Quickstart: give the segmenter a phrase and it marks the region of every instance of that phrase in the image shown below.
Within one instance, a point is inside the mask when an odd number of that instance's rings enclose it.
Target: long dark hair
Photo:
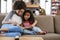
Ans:
[[[26,13],[30,13],[30,19],[29,17],[28,21],[34,23],[35,19],[32,12],[29,10],[25,10],[25,11],[22,16],[22,21],[25,22],[26,21],[24,17]]]
[[[26,9],[26,5],[25,2],[21,1],[16,1],[13,6],[13,10],[15,10]]]

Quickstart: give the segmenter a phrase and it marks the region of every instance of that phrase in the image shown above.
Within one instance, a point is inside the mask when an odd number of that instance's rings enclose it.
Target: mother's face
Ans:
[[[19,16],[23,16],[21,15],[23,14],[25,10],[23,9],[19,10],[16,10],[16,11]]]

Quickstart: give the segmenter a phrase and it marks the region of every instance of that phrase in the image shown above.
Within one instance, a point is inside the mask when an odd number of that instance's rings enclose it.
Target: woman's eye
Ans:
[[[19,14],[20,12],[23,13],[23,11],[18,11]]]

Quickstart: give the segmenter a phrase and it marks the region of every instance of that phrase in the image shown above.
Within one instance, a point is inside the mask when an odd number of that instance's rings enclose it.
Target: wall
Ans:
[[[12,0],[7,0],[7,13],[9,13],[12,9]]]
[[[12,9],[12,0],[7,0],[7,4],[6,5],[6,1],[2,0],[1,1],[1,12],[3,13],[7,13],[5,12],[9,13]],[[46,0],[40,0],[40,6],[46,10],[46,15],[51,15],[51,0],[47,0],[49,2],[45,2]]]
[[[48,0],[48,2],[46,2],[46,8],[45,11],[46,9],[46,14],[49,15],[51,15],[51,0]]]
[[[1,13],[6,13],[7,9],[6,11],[6,1],[2,0],[1,1]]]
[[[1,13],[9,13],[12,9],[12,0],[6,0],[8,1],[2,0],[1,1]]]
[[[0,13],[1,11],[1,0],[0,1]]]
[[[40,0],[40,6],[45,9],[46,13],[46,15],[51,15],[51,0],[47,0],[47,3],[46,0]]]

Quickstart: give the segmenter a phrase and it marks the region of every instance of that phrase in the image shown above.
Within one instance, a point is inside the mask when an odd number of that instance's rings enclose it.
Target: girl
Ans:
[[[45,34],[47,32],[42,31],[39,27],[35,27],[36,23],[37,25],[37,19],[36,21],[31,11],[30,10],[26,10],[23,14],[22,19],[22,27],[26,30],[34,31],[36,34]]]

